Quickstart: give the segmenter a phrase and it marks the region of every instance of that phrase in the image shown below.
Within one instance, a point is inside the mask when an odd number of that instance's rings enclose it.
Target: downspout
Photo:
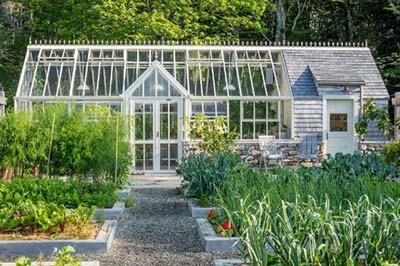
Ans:
[[[363,85],[360,85],[360,100],[359,117],[359,121],[361,117],[362,117],[363,113]],[[363,135],[359,135],[358,147],[358,151],[360,152],[362,151],[361,147],[362,149],[362,142],[364,141],[364,137]]]

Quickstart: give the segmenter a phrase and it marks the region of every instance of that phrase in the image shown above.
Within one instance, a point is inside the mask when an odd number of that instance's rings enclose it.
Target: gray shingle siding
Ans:
[[[322,118],[323,112],[322,103],[322,99],[318,98],[313,99],[305,98],[294,98],[294,118],[293,116],[294,122],[294,137],[297,138],[301,137],[302,135],[313,134],[318,133],[322,138]]]

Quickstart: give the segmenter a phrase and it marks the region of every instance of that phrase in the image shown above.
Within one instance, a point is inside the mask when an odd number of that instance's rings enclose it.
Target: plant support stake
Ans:
[[[53,114],[52,124],[50,140],[49,149],[48,161],[47,170],[47,176],[49,176],[50,162],[51,153],[53,137],[55,124],[55,114]]]
[[[114,182],[117,182],[118,166],[118,144],[119,128],[119,118],[117,115],[116,126],[116,151],[115,168],[115,177]]]

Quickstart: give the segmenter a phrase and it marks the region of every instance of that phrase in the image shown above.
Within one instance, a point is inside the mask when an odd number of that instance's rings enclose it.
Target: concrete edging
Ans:
[[[131,194],[132,190],[132,187],[127,187],[122,189],[121,189],[117,191],[118,198],[120,199],[124,199],[124,200],[128,198]]]
[[[120,201],[116,201],[118,202],[115,202],[112,208],[96,209],[93,217],[96,219],[100,218],[100,217],[105,219],[112,218],[118,218],[122,216],[124,212],[125,206],[125,202]]]
[[[100,262],[98,261],[81,261],[81,266],[100,266]],[[30,266],[53,266],[56,264],[53,262],[32,262],[32,265]],[[0,264],[2,266],[16,266],[16,263],[10,262],[3,263],[5,262],[1,263]]]
[[[96,238],[97,239],[85,240],[74,240],[76,239],[68,240],[8,240],[0,241],[0,254],[4,256],[30,256],[32,257],[37,256],[41,253],[46,256],[51,256],[56,247],[59,251],[62,247],[70,245],[75,248],[76,252],[75,254],[93,254],[106,253],[110,248],[116,232],[117,226],[117,220],[106,220]]]
[[[242,245],[240,239],[237,237],[222,237],[217,235],[214,230],[212,226],[207,219],[203,218],[197,218],[196,221],[197,228],[201,243],[205,249],[206,252],[225,252],[240,253],[242,249]]]
[[[220,213],[220,208],[216,207],[202,207],[197,204],[194,200],[188,199],[187,202],[188,207],[191,214],[191,217],[196,218],[203,218],[207,217],[208,212],[212,209],[216,210],[216,212]]]
[[[240,259],[215,259],[214,261],[214,265],[217,266],[238,266],[243,265],[244,261]]]
[[[131,187],[127,187],[125,188],[117,191],[118,201],[114,203],[113,207],[111,208],[96,209],[94,214],[94,218],[96,219],[100,218],[100,217],[105,219],[114,218],[118,218],[122,216],[124,212],[125,208],[125,202],[120,200],[126,200],[131,195],[132,189]]]

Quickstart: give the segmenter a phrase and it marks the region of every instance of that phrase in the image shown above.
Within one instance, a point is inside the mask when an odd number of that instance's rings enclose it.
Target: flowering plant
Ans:
[[[234,227],[233,223],[229,220],[226,220],[220,225],[219,232],[222,236],[228,237],[232,237],[234,232]]]

